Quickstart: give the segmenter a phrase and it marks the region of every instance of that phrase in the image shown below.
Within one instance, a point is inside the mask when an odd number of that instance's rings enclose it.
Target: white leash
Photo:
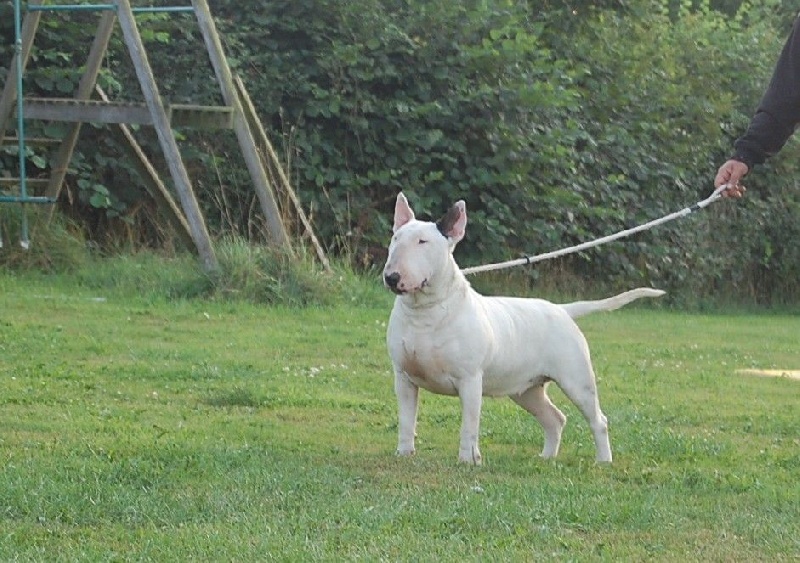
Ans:
[[[586,242],[570,247],[533,256],[529,256],[504,262],[490,264],[462,269],[462,273],[466,275],[503,269],[521,265],[526,265],[577,252],[601,245],[654,227],[690,214],[697,210],[702,209],[721,198],[724,191],[730,188],[727,184],[718,188],[707,198],[691,206],[636,227],[628,229],[591,241]]]

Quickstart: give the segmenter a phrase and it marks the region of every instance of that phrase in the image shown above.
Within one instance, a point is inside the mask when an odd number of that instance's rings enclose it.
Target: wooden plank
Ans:
[[[292,186],[257,114],[256,109],[240,77],[236,74],[234,81],[246,117],[250,123],[251,127],[256,133],[269,159],[268,165],[276,170],[282,186],[292,202],[299,217],[310,238],[319,259],[326,271],[331,271],[330,263],[298,198]]]
[[[151,114],[146,104],[133,102],[115,102],[105,103],[94,100],[77,100],[70,98],[24,98],[23,103],[23,111],[26,119],[38,119],[50,121],[96,123],[121,123],[145,125],[152,125],[153,121]]]
[[[264,215],[272,241],[290,252],[292,251],[288,235],[284,226],[276,200],[259,155],[252,132],[243,114],[242,108],[232,79],[232,75],[225,56],[224,51],[206,0],[192,0],[199,26],[226,105],[234,107],[234,130]]]
[[[69,98],[29,98],[23,99],[23,109],[26,119],[38,119],[50,121],[81,123],[97,123],[130,124],[153,126],[153,119],[147,104],[140,102],[112,101],[105,102],[97,100]],[[234,110],[228,106],[210,106],[179,104],[165,106],[167,118],[172,127],[187,127],[205,129],[232,129]]]
[[[26,177],[26,186],[34,188],[46,188],[48,184],[49,180],[45,178],[38,178],[34,179]],[[0,177],[0,186],[11,187],[16,187],[20,185],[20,178],[10,177]]]
[[[25,144],[29,146],[34,145],[42,146],[51,145],[57,145],[61,143],[61,139],[54,138],[48,137],[28,137],[26,134],[25,139]],[[19,142],[19,138],[15,136],[9,136],[2,139],[3,143],[9,143],[16,144]]]
[[[165,109],[162,103],[149,61],[131,9],[129,0],[118,0],[118,17],[128,51],[131,57],[142,92],[152,116],[154,126],[177,192],[192,233],[192,237],[203,265],[204,270],[209,273],[216,271],[219,267],[203,217],[193,191],[188,174],[183,164],[177,143],[172,133]]]
[[[173,127],[186,127],[194,129],[233,129],[233,124],[234,108],[227,106],[208,106],[181,104],[172,104],[167,107],[168,118]]]

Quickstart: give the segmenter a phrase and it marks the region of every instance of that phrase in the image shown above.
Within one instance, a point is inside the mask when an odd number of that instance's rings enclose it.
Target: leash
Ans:
[[[633,228],[628,229],[603,237],[566,248],[558,250],[498,263],[490,264],[462,269],[462,273],[466,275],[483,272],[499,270],[521,265],[527,265],[595,247],[657,226],[688,215],[707,206],[723,197],[722,193],[731,187],[726,184],[718,188],[707,198],[681,210]]]

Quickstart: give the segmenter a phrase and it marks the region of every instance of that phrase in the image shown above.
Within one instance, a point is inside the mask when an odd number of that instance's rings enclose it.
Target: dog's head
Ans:
[[[398,295],[421,292],[430,286],[440,274],[448,268],[455,267],[451,255],[455,245],[464,237],[467,220],[465,201],[461,200],[455,203],[438,222],[418,221],[405,196],[401,192],[397,197],[394,216],[393,235],[389,247],[387,261],[383,271],[384,285]]]

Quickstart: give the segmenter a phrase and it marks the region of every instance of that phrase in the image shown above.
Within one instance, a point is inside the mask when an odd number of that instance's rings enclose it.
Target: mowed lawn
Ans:
[[[800,559],[800,380],[739,374],[745,368],[800,370],[800,315],[698,315],[633,307],[580,320],[593,352],[603,407],[610,420],[614,464],[597,466],[590,432],[580,415],[554,387],[552,396],[570,418],[558,460],[541,461],[542,431],[533,419],[506,399],[485,400],[481,431],[482,467],[457,464],[460,411],[457,399],[422,394],[416,457],[395,458],[396,410],[383,334],[391,300],[388,295],[367,306],[295,309],[217,302],[164,300],[93,292],[58,281],[22,279],[0,275],[0,561],[733,561],[790,561]]]

